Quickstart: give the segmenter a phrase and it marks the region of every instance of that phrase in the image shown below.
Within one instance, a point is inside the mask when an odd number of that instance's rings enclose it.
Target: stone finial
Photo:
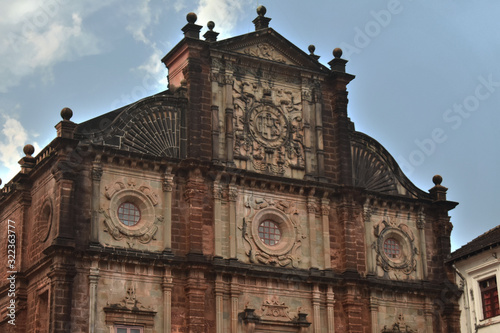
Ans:
[[[0,177],[0,185],[2,185],[2,179]]]
[[[252,22],[254,23],[256,31],[262,29],[268,28],[269,27],[269,23],[271,19],[264,16],[268,10],[262,5],[257,8],[257,11],[258,17],[253,20]]]
[[[343,52],[341,48],[334,48],[333,53],[334,59],[329,62],[330,67],[332,72],[340,72],[345,73],[345,68],[348,61],[344,59],[340,58],[342,56]]]
[[[182,29],[183,32],[185,37],[190,38],[199,39],[199,33],[202,27],[200,25],[196,25],[195,23],[197,19],[197,15],[195,13],[191,12],[186,15],[187,22],[188,22]]]
[[[443,178],[439,175],[435,175],[432,179],[432,180],[435,185],[434,187],[429,190],[430,193],[434,200],[439,201],[446,201],[446,192],[449,189],[441,185]]]
[[[66,107],[61,110],[60,114],[63,120],[69,121],[73,115],[73,111],[70,108]]]
[[[310,53],[309,56],[316,60],[317,60],[321,57],[319,56],[314,54],[315,50],[316,49],[314,45],[310,44],[312,45],[309,45],[308,49]]]
[[[334,58],[340,58],[342,56],[343,52],[341,48],[335,48],[333,51]]]
[[[194,24],[197,20],[197,16],[196,13],[192,12],[189,12],[186,16],[186,21],[187,19],[188,23]]]
[[[32,157],[33,154],[35,150],[34,146],[30,144],[28,144],[24,146],[23,151],[25,153],[26,157]]]
[[[264,17],[267,11],[266,7],[262,5],[261,5],[257,7],[257,12],[258,16]]]
[[[435,185],[441,185],[443,179],[442,176],[438,175],[434,175],[432,180]]]
[[[60,137],[69,138],[73,138],[73,133],[77,125],[69,119],[73,116],[73,112],[70,108],[66,107],[61,110],[60,114],[63,120],[58,123],[55,127],[57,131],[57,136]]]
[[[209,42],[214,42],[217,40],[217,36],[220,34],[214,31],[213,30],[215,26],[215,24],[213,21],[209,21],[207,24],[209,31],[208,31],[202,36],[206,38],[204,39]]]
[[[35,150],[34,146],[30,144],[28,144],[24,146],[23,151],[25,155],[25,157],[21,158],[19,162],[18,163],[20,164],[21,168],[21,173],[25,174],[29,172],[36,164],[36,160],[32,155],[34,154]]]

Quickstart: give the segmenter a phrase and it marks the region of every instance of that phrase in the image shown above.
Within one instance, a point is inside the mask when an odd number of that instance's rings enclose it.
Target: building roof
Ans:
[[[482,252],[500,245],[500,224],[494,228],[479,236],[455,251],[451,255],[449,261],[453,262],[465,259],[471,256]]]

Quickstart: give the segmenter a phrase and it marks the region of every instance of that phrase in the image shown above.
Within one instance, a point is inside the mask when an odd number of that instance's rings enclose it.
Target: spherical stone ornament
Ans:
[[[30,144],[28,144],[24,146],[23,151],[27,157],[31,157],[35,150],[34,146]]]
[[[438,175],[435,175],[432,180],[435,185],[441,185],[443,179],[442,176]]]
[[[315,46],[311,44],[312,45],[309,45],[308,49],[311,54],[314,54],[315,50]]]
[[[197,19],[197,15],[193,12],[191,12],[187,14],[186,18],[188,22],[189,23],[193,24],[195,23]]]
[[[340,58],[342,56],[343,52],[341,48],[336,48],[333,50],[333,54],[335,58]]]
[[[66,107],[62,109],[60,114],[63,119],[69,121],[73,115],[73,111],[70,108]]]
[[[213,21],[209,21],[207,24],[207,28],[208,27],[210,31],[214,31],[213,30],[215,26],[215,23]]]
[[[257,10],[257,14],[262,17],[266,14],[267,10],[265,6],[261,5],[259,6],[258,6]]]
[[[0,186],[2,183],[2,179],[0,177]]]

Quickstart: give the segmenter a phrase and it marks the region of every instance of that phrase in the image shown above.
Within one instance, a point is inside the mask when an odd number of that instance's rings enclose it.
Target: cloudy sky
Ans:
[[[307,53],[308,45],[314,44],[321,62],[326,65],[333,57],[331,52],[336,47],[343,48],[348,72],[357,76],[349,86],[349,113],[358,130],[367,133],[383,144],[395,158],[410,179],[423,190],[431,189],[433,175],[440,174],[448,191],[448,199],[461,203],[451,214],[453,224],[452,247],[457,248],[500,223],[496,215],[496,189],[500,188],[499,166],[500,118],[500,42],[498,38],[500,2],[496,0],[471,1],[463,0],[358,0],[354,1],[242,0],[155,0],[119,1],[19,0],[14,2],[2,1],[0,5],[0,163],[0,177],[5,185],[19,170],[18,161],[22,156],[22,147],[28,143],[34,144],[37,152],[55,137],[54,125],[61,120],[59,113],[64,106],[74,110],[73,122],[81,122],[165,89],[167,72],[160,60],[183,36],[181,31],[187,13],[193,11],[198,14],[198,24],[205,26],[207,21],[213,20],[220,39],[252,32],[257,5],[266,5],[270,26]]]

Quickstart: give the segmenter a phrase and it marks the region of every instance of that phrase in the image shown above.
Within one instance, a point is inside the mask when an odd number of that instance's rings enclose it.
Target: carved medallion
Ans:
[[[377,254],[377,263],[385,271],[400,271],[407,275],[416,270],[416,256],[419,252],[415,245],[415,240],[412,230],[405,224],[397,224],[393,222],[388,218],[386,218],[374,227],[374,234],[377,238],[376,243],[374,247]]]
[[[104,218],[105,231],[109,233],[115,240],[130,239],[136,239],[143,243],[148,243],[153,239],[158,229],[157,224],[163,221],[163,216],[156,216],[154,206],[158,205],[158,195],[147,186],[140,186],[137,190],[135,183],[131,181],[126,185],[122,182],[116,182],[113,184],[105,187],[105,197],[109,200],[108,207],[99,209],[99,212]],[[124,223],[120,214],[124,214],[127,218],[137,211],[139,217],[136,222],[132,224]],[[130,204],[133,209],[127,208],[125,214],[118,209],[124,204]]]
[[[298,211],[293,202],[289,202],[285,200],[276,200],[265,198],[255,198],[251,197],[245,204],[249,211],[241,227],[245,247],[245,251],[251,262],[258,262],[262,264],[286,267],[287,266],[297,267],[302,258],[301,250],[302,240],[306,237],[302,230],[298,215]]]
[[[274,148],[281,147],[286,141],[288,137],[288,128],[287,121],[282,111],[270,105],[259,105],[248,113],[248,118],[249,130],[254,139],[263,146],[269,148]]]
[[[233,93],[234,103],[233,121],[234,135],[234,157],[238,160],[250,161],[249,165],[254,171],[277,175],[291,175],[291,169],[303,170],[305,165],[304,156],[304,129],[302,113],[300,92],[290,89],[266,87],[263,84],[243,81],[235,81]]]

